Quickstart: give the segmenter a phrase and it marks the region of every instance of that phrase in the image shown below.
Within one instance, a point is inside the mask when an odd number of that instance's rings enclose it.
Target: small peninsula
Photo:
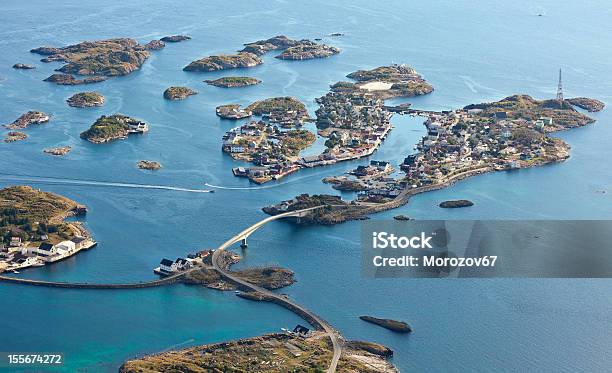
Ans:
[[[578,97],[576,98],[572,98],[564,100],[568,102],[572,105],[581,108],[590,112],[598,112],[603,110],[605,106],[603,102],[595,99],[584,97]]]
[[[147,160],[142,160],[137,163],[137,167],[140,169],[151,170],[157,170],[161,169],[162,165],[159,162]]]
[[[243,109],[242,110],[239,104],[228,104],[224,105],[216,106],[216,115],[224,119],[236,120],[246,118],[252,116],[252,111]]]
[[[236,76],[232,77],[223,77],[218,79],[212,80],[205,80],[206,83],[217,87],[227,88],[242,87],[254,85],[261,83],[261,80],[251,77],[241,77]]]
[[[308,117],[308,113],[304,104],[296,98],[287,96],[288,97],[274,97],[254,102],[245,109],[252,111],[256,115],[268,114],[274,112],[285,112],[290,111],[296,113],[298,117]]]
[[[252,53],[245,52],[241,52],[237,54],[216,55],[203,58],[192,62],[188,65],[184,67],[183,71],[202,72],[206,72],[239,68],[247,68],[256,66],[262,64],[263,62],[258,56]]]
[[[12,186],[0,190],[0,242],[6,245],[6,251],[0,258],[0,272],[41,266],[59,261],[96,245],[85,228],[78,222],[66,222],[65,218],[86,214],[86,207],[68,198],[55,194],[46,192],[27,186]]]
[[[72,107],[85,108],[92,107],[96,107],[103,106],[105,102],[104,96],[97,92],[81,92],[75,94],[69,98],[67,100],[68,105]]]
[[[36,111],[28,111],[22,115],[10,124],[5,125],[6,128],[13,129],[24,129],[31,125],[36,124],[40,124],[48,122],[50,118],[47,114],[42,112]]]
[[[80,137],[93,143],[103,143],[119,139],[125,139],[131,134],[147,133],[148,129],[148,125],[144,122],[121,114],[116,114],[109,116],[104,115],[97,119],[95,123],[87,130],[81,133]]]
[[[144,49],[147,50],[152,50],[152,51],[164,49],[166,45],[164,42],[165,41],[157,40],[151,40],[151,41],[144,45]]]
[[[166,89],[163,94],[164,98],[168,100],[182,100],[192,95],[196,95],[198,92],[186,87],[173,86]]]

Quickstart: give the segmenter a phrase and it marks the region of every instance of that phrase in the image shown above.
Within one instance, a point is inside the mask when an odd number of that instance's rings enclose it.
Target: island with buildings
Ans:
[[[538,100],[526,95],[513,95],[496,102],[469,105],[461,109],[437,112],[408,109],[403,114],[424,116],[427,133],[416,146],[418,152],[407,156],[400,166],[404,176],[389,178],[384,177],[372,181],[368,174],[376,172],[371,168],[379,163],[372,162],[368,168],[362,166],[352,172],[354,178],[342,176],[326,178],[325,181],[331,183],[338,189],[358,191],[357,199],[347,202],[331,196],[303,195],[276,205],[265,207],[264,211],[272,215],[319,204],[327,206],[314,212],[309,217],[298,221],[303,224],[336,224],[347,220],[364,218],[369,214],[398,207],[406,203],[412,195],[446,187],[462,179],[483,173],[539,166],[564,160],[569,157],[569,145],[560,139],[548,136],[548,133],[584,126],[595,121],[573,108],[570,100],[556,99]],[[470,201],[461,201],[444,202],[440,207],[459,207],[471,205]],[[594,108],[604,108],[596,100],[588,99]]]
[[[15,271],[31,267],[42,266],[62,260],[96,245],[87,230],[79,222],[65,222],[66,217],[85,214],[87,208],[65,197],[50,193],[41,191],[28,186],[12,186],[0,190],[0,272]]]
[[[236,120],[250,117],[253,114],[251,110],[242,109],[239,104],[227,104],[221,105],[216,107],[216,115],[224,119]]]
[[[89,129],[81,133],[80,137],[93,143],[103,143],[119,139],[125,139],[132,134],[142,134],[148,132],[149,129],[148,124],[140,120],[121,114],[115,114],[109,116],[103,115],[96,120]]]
[[[234,169],[234,174],[263,182],[274,180],[278,169],[296,171],[301,168],[312,168],[370,156],[378,149],[392,128],[390,121],[392,113],[384,103],[384,99],[390,97],[408,97],[427,94],[434,90],[412,67],[404,65],[392,65],[377,68],[373,70],[360,70],[347,76],[358,79],[358,83],[340,82],[332,85],[329,93],[315,101],[320,105],[316,112],[316,120],[317,134],[325,138],[325,150],[322,154],[298,158],[287,164],[288,159],[277,158],[271,163],[267,160],[254,167]],[[296,99],[289,97],[279,97],[260,101],[249,105],[245,110],[262,116],[262,120],[270,124],[289,128],[293,126],[300,127],[307,118],[308,114],[304,105]],[[233,148],[233,154],[245,151],[244,147]],[[233,145],[224,138],[224,147]]]
[[[277,126],[261,121],[254,121],[230,130],[223,137],[223,151],[230,154],[234,159],[253,163],[257,166],[248,168],[238,167],[233,169],[234,176],[246,177],[259,184],[272,180],[277,180],[299,169],[295,162],[301,150],[310,146],[315,140],[315,135],[306,129],[296,129],[282,130]]]
[[[68,105],[72,107],[84,108],[93,107],[99,107],[104,105],[105,99],[103,95],[97,92],[81,92],[73,95],[69,98],[67,100]]]

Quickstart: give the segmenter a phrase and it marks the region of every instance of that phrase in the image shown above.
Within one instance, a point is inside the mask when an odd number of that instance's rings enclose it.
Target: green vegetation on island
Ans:
[[[261,40],[254,42],[245,44],[244,49],[240,52],[247,52],[255,54],[260,56],[268,52],[273,50],[284,49],[298,45],[300,41],[289,38],[283,35],[279,35],[265,40]]]
[[[185,71],[206,72],[222,70],[238,68],[244,68],[253,67],[263,63],[263,62],[256,54],[245,52],[239,52],[241,53],[231,55],[227,54],[223,55],[218,55],[206,57],[192,62],[183,69]]]
[[[292,111],[297,112],[304,116],[308,116],[306,108],[304,104],[296,98],[286,96],[288,97],[278,97],[270,98],[254,102],[247,107],[246,110],[251,112],[256,115],[268,114],[274,112],[283,112]]]
[[[528,95],[513,95],[496,102],[467,105],[464,109],[471,111],[480,116],[489,117],[500,119],[523,119],[533,121],[543,118],[550,118],[550,123],[544,123],[544,132],[552,132],[582,126],[592,123],[593,119],[579,112],[573,108],[571,103],[567,100],[559,101],[555,99],[543,100],[537,100]]]
[[[292,333],[279,333],[193,347],[182,350],[150,355],[125,362],[120,369],[120,373],[189,372],[193,373],[226,372],[272,373],[303,372],[322,373],[326,371],[333,356],[333,349],[329,339],[323,332],[311,331],[305,337]],[[369,342],[346,342],[336,371],[340,373],[363,373],[398,372],[386,359],[393,352],[384,346]]]
[[[87,130],[81,133],[80,137],[94,143],[102,143],[118,139],[126,139],[130,133],[143,133],[149,130],[146,123],[130,117],[120,114],[116,114],[108,116],[104,115],[97,119],[95,123]]]
[[[138,69],[151,54],[141,45],[133,39],[125,38],[119,38],[95,41],[88,41],[60,48],[48,47],[33,48],[30,52],[48,56],[40,60],[44,62],[60,61],[67,63],[57,71],[69,74],[115,76],[128,74]]]
[[[308,41],[303,41],[296,45],[288,48],[274,58],[286,60],[304,60],[329,57],[336,54],[340,53],[340,49],[335,47],[323,44],[319,44]]]
[[[92,76],[81,79],[78,79],[73,76],[74,75],[61,73],[55,73],[45,79],[43,81],[54,83],[60,85],[76,85],[89,84],[101,82],[107,80],[107,78],[103,76]]]
[[[261,83],[261,80],[251,77],[241,77],[235,76],[233,77],[223,77],[218,79],[212,80],[204,80],[207,84],[219,87],[226,88],[243,87],[247,86],[254,85]]]
[[[173,86],[166,89],[163,94],[164,98],[170,100],[182,100],[188,97],[189,96],[197,94],[198,92],[186,87]]]
[[[395,64],[388,66],[383,66],[370,70],[359,70],[347,75],[347,77],[357,81],[356,87],[366,90],[383,98],[400,97],[409,97],[423,95],[430,93],[434,90],[432,86],[413,68],[404,64]],[[347,84],[343,82],[338,88],[348,88]]]
[[[584,97],[579,97],[575,98],[566,99],[564,100],[570,103],[570,104],[588,111],[591,112],[598,112],[604,109],[605,105],[604,103],[598,100],[590,98]]]
[[[3,242],[8,243],[12,237],[18,237],[22,242],[29,241],[46,241],[57,242],[69,239],[83,233],[83,229],[71,223],[67,223],[63,220],[69,216],[85,213],[85,208],[74,201],[62,196],[38,190],[28,186],[12,186],[0,190],[0,237]]]
[[[311,132],[307,130],[303,129],[296,129],[294,130],[290,130],[285,132],[285,136],[281,137],[280,144],[281,142],[281,149],[283,149],[284,154],[290,157],[298,156],[300,152],[310,146],[316,140],[316,136]]]
[[[69,98],[67,100],[68,105],[72,107],[86,108],[87,107],[97,107],[102,106],[105,102],[104,96],[97,92],[81,92],[75,94]]]

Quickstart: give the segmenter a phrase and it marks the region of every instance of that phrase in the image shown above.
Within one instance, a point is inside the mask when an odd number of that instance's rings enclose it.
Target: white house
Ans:
[[[58,254],[65,255],[69,255],[75,252],[76,250],[76,246],[74,242],[70,241],[63,241],[61,242],[55,246],[56,249]]]

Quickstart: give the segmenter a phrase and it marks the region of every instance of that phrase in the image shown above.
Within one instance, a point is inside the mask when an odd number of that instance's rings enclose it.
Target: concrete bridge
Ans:
[[[246,247],[246,239],[257,230],[272,221],[292,217],[298,218],[307,216],[310,212],[325,206],[315,206],[315,207],[283,213],[268,217],[245,229],[222,244],[213,253],[212,262],[213,268],[225,279],[237,284],[243,289],[259,293],[265,296],[267,301],[271,301],[284,307],[295,313],[319,330],[324,331],[331,340],[333,348],[333,356],[327,372],[332,373],[336,371],[339,360],[341,356],[343,340],[339,333],[326,321],[311,311],[286,297],[270,291],[246,281],[223,269],[223,265],[219,263],[220,255],[223,251],[239,241],[242,247]],[[60,288],[91,289],[129,289],[148,288],[176,283],[181,281],[186,272],[181,272],[161,279],[144,282],[117,284],[76,283],[43,281],[5,276],[0,276],[0,281],[27,285]],[[197,267],[191,270],[197,270]]]

